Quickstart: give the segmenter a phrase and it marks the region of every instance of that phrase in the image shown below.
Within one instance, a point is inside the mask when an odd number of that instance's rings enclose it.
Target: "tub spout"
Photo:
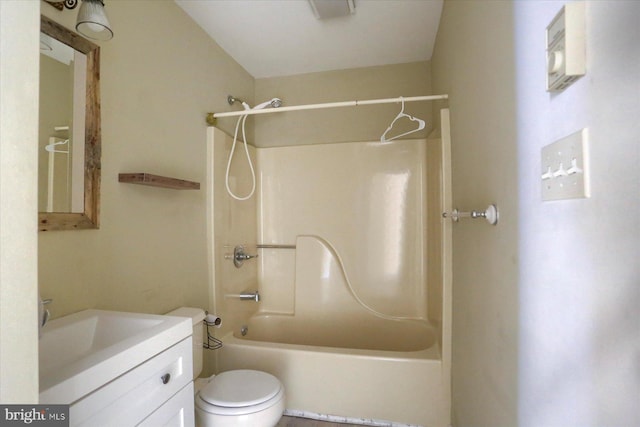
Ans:
[[[248,292],[244,292],[240,294],[240,299],[243,300],[254,300],[255,302],[259,302],[260,300],[260,296],[258,291],[256,289],[256,291],[252,293]]]
[[[244,301],[251,300],[257,302],[261,301],[260,300],[260,296],[258,291],[257,290],[254,292],[248,292],[246,291],[239,294],[227,294],[226,293],[225,298],[238,298],[241,300],[246,300]]]

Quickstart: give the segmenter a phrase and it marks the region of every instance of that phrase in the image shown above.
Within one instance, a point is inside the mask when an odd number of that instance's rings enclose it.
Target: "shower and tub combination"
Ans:
[[[208,128],[208,238],[211,264],[211,307],[224,321],[217,334],[224,347],[211,353],[210,368],[218,372],[241,368],[262,370],[279,377],[287,391],[287,414],[312,418],[383,425],[386,421],[405,425],[448,426],[450,422],[450,363],[451,331],[450,222],[443,219],[441,213],[450,209],[450,148],[448,110],[441,110],[438,138],[404,139],[391,142],[353,142],[267,148],[246,147],[247,159],[230,160],[235,138],[214,127]],[[225,190],[225,181],[236,193],[245,194],[255,185],[255,195],[245,200],[232,199]],[[234,250],[239,244],[249,256],[238,269],[234,263]],[[254,299],[229,297],[256,291],[260,296]],[[285,109],[280,100],[276,106],[270,101],[257,106]],[[251,169],[258,178],[253,185]]]

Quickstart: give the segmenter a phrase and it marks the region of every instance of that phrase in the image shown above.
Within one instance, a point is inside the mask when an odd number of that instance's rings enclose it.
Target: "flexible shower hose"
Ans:
[[[251,159],[247,145],[245,131],[245,123],[248,115],[241,115],[236,125],[232,147],[229,156],[227,164],[225,180],[226,189],[229,195],[233,198],[240,201],[248,200],[254,194],[256,186],[256,180],[254,168]],[[252,178],[252,188],[248,195],[244,196],[239,196],[233,193],[229,185],[229,180],[230,168],[237,141],[238,132],[241,122],[242,124],[242,137],[246,155]]]

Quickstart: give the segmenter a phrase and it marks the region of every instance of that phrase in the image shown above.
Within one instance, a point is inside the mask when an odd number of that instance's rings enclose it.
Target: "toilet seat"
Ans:
[[[278,403],[284,396],[284,390],[279,380],[275,377],[265,372],[250,370],[233,370],[216,375],[198,394],[196,401],[196,406],[203,411],[214,414],[231,416],[249,414],[265,410]]]

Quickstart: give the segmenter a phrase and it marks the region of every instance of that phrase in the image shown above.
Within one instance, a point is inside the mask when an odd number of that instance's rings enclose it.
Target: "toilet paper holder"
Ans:
[[[206,338],[206,342],[203,342],[203,348],[211,350],[216,350],[222,347],[223,345],[222,341],[214,336],[209,329],[210,327],[221,328],[222,319],[216,315],[205,312],[206,314],[203,320],[205,327]]]

